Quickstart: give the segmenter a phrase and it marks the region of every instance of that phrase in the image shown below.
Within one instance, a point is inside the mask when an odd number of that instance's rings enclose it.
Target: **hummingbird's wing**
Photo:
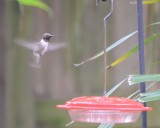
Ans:
[[[39,42],[30,41],[30,42],[23,39],[18,39],[20,38],[14,40],[14,42],[18,45],[22,47],[26,48],[33,51],[37,46],[38,46]],[[49,42],[48,47],[46,52],[48,52],[56,50],[63,48],[67,47],[66,46],[66,42],[60,42],[52,44],[50,43]],[[31,43],[32,42],[34,43]]]
[[[55,43],[53,44],[49,43],[48,45],[47,52],[53,51],[56,50],[63,48],[67,47],[66,46],[66,42],[63,42],[59,43]]]
[[[38,42],[34,42],[32,41],[30,42],[23,39],[15,39],[14,42],[18,45],[22,47],[29,49],[27,50],[32,50],[33,51],[36,46],[37,46]],[[31,43],[32,42],[34,43]]]

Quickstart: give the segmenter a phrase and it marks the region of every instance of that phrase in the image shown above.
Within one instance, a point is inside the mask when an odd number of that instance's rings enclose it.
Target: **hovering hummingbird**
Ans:
[[[32,50],[33,55],[34,59],[34,62],[30,64],[33,67],[38,67],[36,68],[40,67],[40,62],[41,56],[45,54],[48,51],[56,50],[62,48],[66,47],[65,46],[65,43],[54,44],[54,45],[49,43],[49,39],[50,41],[51,37],[53,37],[56,35],[52,35],[48,33],[44,33],[41,40],[39,41],[41,42],[35,43],[30,43],[22,39],[15,39],[16,44],[17,44],[28,49]]]

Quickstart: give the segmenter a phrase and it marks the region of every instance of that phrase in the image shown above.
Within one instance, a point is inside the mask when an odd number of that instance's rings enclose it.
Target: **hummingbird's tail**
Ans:
[[[41,56],[39,54],[35,53],[33,53],[33,59],[32,63],[29,64],[30,66],[36,68],[40,68],[41,64],[40,66],[40,60]]]

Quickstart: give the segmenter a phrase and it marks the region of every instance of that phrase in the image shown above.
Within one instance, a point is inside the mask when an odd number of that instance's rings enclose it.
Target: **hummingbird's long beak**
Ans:
[[[51,37],[55,37],[57,35],[51,35]]]
[[[57,36],[55,35],[50,35],[52,34],[48,35],[48,40],[51,38]]]

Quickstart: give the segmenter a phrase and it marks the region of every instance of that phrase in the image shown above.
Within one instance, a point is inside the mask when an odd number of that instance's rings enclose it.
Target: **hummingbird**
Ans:
[[[55,36],[56,35],[52,35],[48,33],[44,33],[42,36],[42,39],[37,43],[30,43],[22,39],[15,39],[16,44],[17,44],[30,50],[32,50],[32,53],[34,62],[30,64],[33,67],[39,68],[40,66],[40,60],[43,55],[48,51],[51,51],[56,50],[62,48],[66,47],[65,46],[65,43],[50,44],[49,41],[51,38]]]

